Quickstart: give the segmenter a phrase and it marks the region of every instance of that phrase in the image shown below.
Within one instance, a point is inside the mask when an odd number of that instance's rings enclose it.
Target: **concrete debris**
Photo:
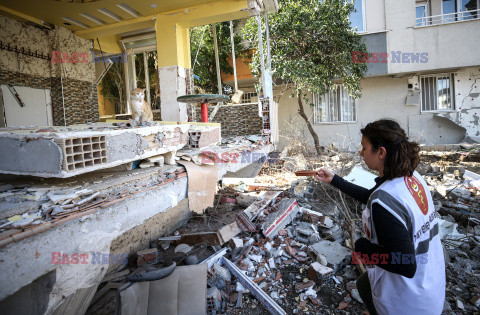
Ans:
[[[285,162],[284,167],[289,170],[292,171],[304,170],[307,169],[307,162],[306,157],[301,154],[299,154],[294,156],[285,158]]]
[[[465,309],[463,302],[461,300],[457,299],[456,301],[456,305],[458,309],[462,310],[466,310]]]
[[[22,219],[13,221],[13,224],[10,225],[14,228],[21,228],[31,224],[37,219],[41,217],[37,215],[31,215],[27,217]]]
[[[351,253],[350,250],[344,247],[338,243],[326,240],[322,240],[315,244],[309,246],[309,248],[316,256],[321,255],[325,256],[328,262],[334,265],[341,263],[343,259]]]
[[[375,176],[357,164],[358,160],[352,155],[328,153],[312,162],[305,155],[297,153],[285,160],[277,179],[273,175],[263,174],[264,182],[256,182],[257,178],[247,179],[223,179],[223,188],[214,204],[203,216],[195,216],[171,236],[158,238],[146,249],[139,251],[127,269],[113,275],[123,275],[107,281],[124,281],[124,275],[140,274],[168,266],[173,262],[179,265],[204,266],[208,267],[206,303],[209,314],[220,313],[232,314],[238,311],[250,313],[256,308],[276,314],[297,314],[331,313],[335,308],[353,314],[361,314],[365,308],[357,290],[355,280],[359,273],[350,261],[351,249],[361,227],[350,237],[341,207],[349,207],[355,223],[360,222],[357,212],[358,205],[347,199],[337,203],[331,201],[336,197],[312,178],[303,178],[283,190],[278,183],[289,177],[286,169],[317,169],[322,166],[348,174],[346,179],[368,188],[373,186]],[[418,171],[423,174],[433,195],[435,207],[438,211],[440,236],[445,247],[448,288],[446,305],[467,312],[472,312],[480,306],[480,287],[477,275],[480,271],[480,202],[478,165],[468,161],[476,156],[471,154],[459,165],[430,150],[427,158],[424,152]],[[68,188],[22,187],[0,183],[0,203],[5,204],[16,202],[34,202],[29,209],[0,219],[0,233],[8,237],[17,231],[30,230],[36,223],[55,222],[79,211],[87,211],[95,206],[101,207],[140,190],[136,183],[130,186],[118,184],[119,188],[108,193],[81,183]],[[179,160],[192,161],[197,165],[223,160],[222,151],[214,152],[199,149],[210,136],[189,132],[188,150],[163,152],[154,152],[143,157],[140,163],[141,172],[153,172],[157,174],[152,183],[156,185],[175,178],[184,173],[183,168],[175,166]],[[263,142],[262,137],[240,137],[222,141],[222,150],[233,149],[235,145]],[[157,146],[165,145],[168,137],[156,137]],[[162,170],[154,169],[163,165]]]
[[[152,162],[148,161],[143,161],[145,162],[141,162],[139,165],[139,167],[143,169],[143,168],[147,168],[155,166],[156,165]]]
[[[192,247],[186,244],[180,244],[175,248],[174,253],[189,253],[192,249]]]
[[[320,235],[315,225],[310,223],[304,222],[300,222],[295,228],[294,233],[294,237],[301,242],[307,244],[312,244],[316,243],[320,241]]]
[[[137,252],[137,266],[142,266],[146,264],[153,265],[159,262],[159,253],[157,248],[149,248],[151,249],[147,249],[140,251]]]
[[[57,206],[53,207],[53,211],[52,209],[51,215],[56,215],[63,212],[64,210],[64,208],[60,206]]]
[[[292,221],[298,211],[297,203],[295,199],[283,198],[277,206],[279,211],[269,214],[264,223],[262,228],[263,234],[267,237],[272,238],[277,235],[279,231]]]
[[[176,152],[168,152],[163,155],[164,160],[164,164],[169,165],[173,165],[173,166],[177,165],[175,157],[176,156]]]
[[[56,194],[53,192],[48,192],[47,195],[51,201],[52,203],[57,204],[63,201],[67,200],[71,200],[76,199],[79,197],[76,193],[64,194]]]
[[[239,205],[243,207],[247,207],[253,203],[261,199],[262,199],[262,195],[258,195],[260,194],[254,192],[250,193],[241,193],[237,196],[236,201],[238,204]]]

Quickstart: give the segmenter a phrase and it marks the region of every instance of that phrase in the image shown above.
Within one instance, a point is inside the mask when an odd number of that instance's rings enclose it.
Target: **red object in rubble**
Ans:
[[[201,112],[202,122],[208,122],[208,104],[206,103],[201,103]]]

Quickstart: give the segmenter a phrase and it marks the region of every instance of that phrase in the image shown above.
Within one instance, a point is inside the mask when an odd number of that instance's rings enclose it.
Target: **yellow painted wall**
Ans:
[[[109,115],[115,115],[115,104],[111,101],[109,99],[105,98],[101,91],[101,87],[97,85],[98,98],[99,114],[100,116]]]

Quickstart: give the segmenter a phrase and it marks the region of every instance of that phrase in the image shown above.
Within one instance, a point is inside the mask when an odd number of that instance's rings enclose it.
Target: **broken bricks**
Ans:
[[[142,266],[148,264],[148,265],[152,265],[158,263],[159,261],[158,249],[156,248],[152,248],[148,249],[145,249],[137,252],[137,266]]]
[[[272,238],[278,234],[278,232],[291,222],[296,215],[299,210],[297,200],[289,198],[283,198],[276,206],[278,210],[276,212],[269,214],[265,221],[262,228],[263,234],[267,237]]]
[[[308,278],[312,280],[319,284],[324,281],[330,279],[333,274],[333,269],[329,267],[323,265],[318,262],[313,262],[310,266],[308,270]]]

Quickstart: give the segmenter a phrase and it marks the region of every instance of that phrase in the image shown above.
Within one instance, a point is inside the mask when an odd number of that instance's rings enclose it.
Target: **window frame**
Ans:
[[[429,74],[419,75],[418,77],[420,88],[420,110],[421,114],[437,113],[452,112],[456,112],[455,89],[455,73],[438,73],[434,74]],[[423,101],[424,92],[422,88],[423,82],[422,84],[422,79],[431,78],[433,77],[436,78],[435,83],[435,100],[436,98],[435,105],[435,109],[428,110],[424,110],[424,106]],[[450,80],[449,88],[449,92],[450,108],[444,109],[438,109],[438,101],[439,97],[438,90],[438,84],[439,78],[443,78],[448,76]],[[430,99],[432,96],[429,92]]]
[[[431,16],[430,7],[430,1],[428,0],[427,1],[417,2],[415,3],[415,14],[416,12],[417,8],[420,7],[425,7],[424,13],[425,12],[426,12],[426,16],[425,13],[423,18],[422,16],[422,24],[420,25],[417,24],[418,18],[416,17],[416,13],[415,16],[416,20],[415,23],[415,27],[419,27],[432,25],[431,24],[431,20],[428,18]]]
[[[328,92],[321,95],[317,93],[312,93],[314,108],[313,107],[314,117],[314,124],[343,124],[358,123],[358,115],[357,110],[358,104],[355,98],[354,98],[349,94],[347,89],[345,88],[343,84],[335,84]],[[320,97],[324,98],[327,94],[329,99],[325,100],[325,107],[328,111],[329,105],[327,102],[329,103],[330,93],[332,93],[333,89],[337,89],[339,86],[340,90],[340,103],[336,108],[342,120],[328,121],[321,121],[322,117],[319,115],[321,107]],[[345,111],[344,108],[345,104],[344,95],[347,95],[353,102],[353,109],[352,113],[354,117],[353,120],[343,120]],[[330,116],[328,112],[326,116]]]

